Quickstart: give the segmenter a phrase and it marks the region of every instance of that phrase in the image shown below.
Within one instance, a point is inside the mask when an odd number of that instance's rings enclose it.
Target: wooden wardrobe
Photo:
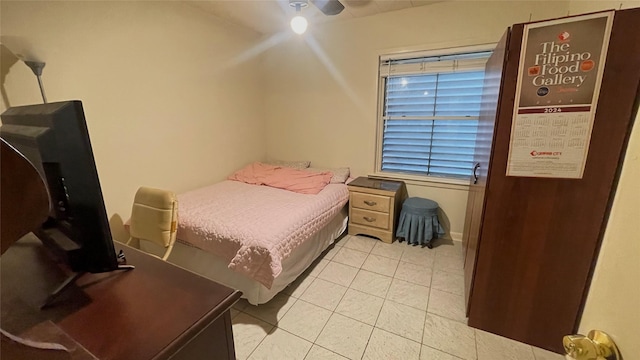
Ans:
[[[636,30],[640,21],[640,8],[615,11],[610,39],[585,168],[582,179],[518,177],[506,175],[518,71],[524,24],[517,24],[508,29],[487,64],[484,96],[477,142],[475,178],[470,187],[464,235],[465,257],[465,282],[468,322],[470,326],[563,354],[562,339],[564,335],[576,333],[607,221],[632,124],[637,112],[640,80],[640,32]]]

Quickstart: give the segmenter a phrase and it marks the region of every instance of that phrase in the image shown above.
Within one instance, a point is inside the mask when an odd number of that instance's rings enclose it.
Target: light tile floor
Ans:
[[[256,307],[242,300],[231,309],[236,355],[238,359],[298,359],[302,360],[339,359],[466,360],[563,360],[563,356],[466,326],[464,309],[463,286],[463,260],[460,242],[440,241],[431,249],[399,243],[387,244],[373,238],[346,235],[330,248],[298,279],[268,303]]]

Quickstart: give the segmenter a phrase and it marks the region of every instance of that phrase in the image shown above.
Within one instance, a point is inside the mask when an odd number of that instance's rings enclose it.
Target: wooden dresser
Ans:
[[[350,194],[349,205],[349,215],[348,234],[353,235],[362,234],[376,237],[387,243],[392,243],[395,238],[395,231],[403,200],[406,198],[406,190],[404,182],[398,181],[383,180],[364,177],[359,177],[348,184]]]
[[[132,248],[116,243],[116,248],[124,250],[128,263],[135,266],[134,270],[95,274],[86,274],[62,294],[52,307],[40,310],[40,306],[48,295],[66,276],[60,268],[49,258],[41,243],[30,233],[8,249],[0,261],[1,271],[2,329],[14,334],[22,334],[44,322],[51,322],[97,359],[139,360],[154,359],[212,359],[235,359],[230,308],[240,298],[241,293]]]

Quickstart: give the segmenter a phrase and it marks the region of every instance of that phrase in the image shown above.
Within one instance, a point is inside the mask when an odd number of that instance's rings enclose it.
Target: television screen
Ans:
[[[108,272],[118,268],[118,262],[110,230],[81,101],[77,100],[34,105],[11,107],[1,114],[0,136],[26,157],[38,171],[44,180],[49,194],[51,207],[48,218],[34,233],[44,244],[69,265],[72,271],[79,273],[86,272]]]

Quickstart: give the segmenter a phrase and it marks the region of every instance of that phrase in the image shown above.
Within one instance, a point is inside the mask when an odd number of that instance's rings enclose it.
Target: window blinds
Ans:
[[[477,125],[480,110],[484,75],[484,66],[490,52],[403,59],[381,59],[380,68],[384,89],[381,171],[453,178],[462,178],[470,176],[472,171]]]

